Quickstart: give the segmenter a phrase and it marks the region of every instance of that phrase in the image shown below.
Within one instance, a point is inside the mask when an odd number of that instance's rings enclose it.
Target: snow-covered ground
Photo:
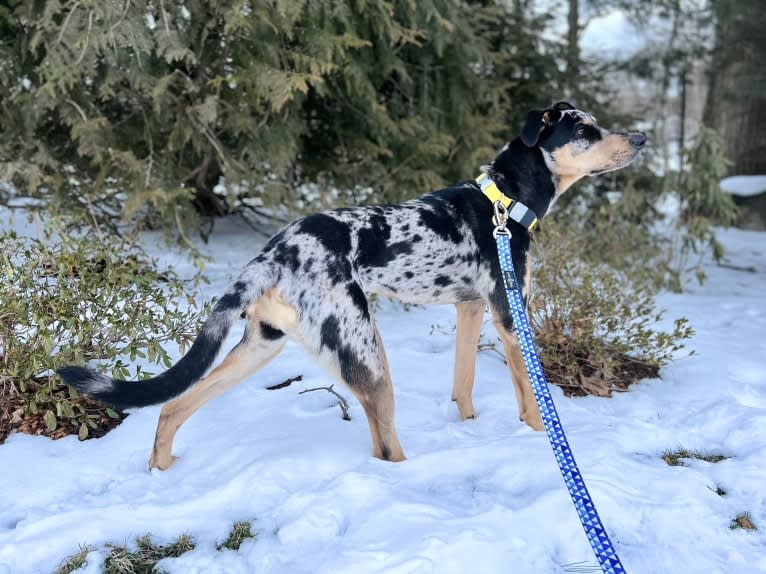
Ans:
[[[747,175],[745,176],[733,176],[724,178],[721,182],[721,186],[722,190],[728,193],[741,196],[757,195],[766,191],[766,175]]]
[[[479,354],[475,397],[478,419],[461,423],[451,399],[454,311],[449,306],[407,310],[385,303],[376,314],[390,359],[396,391],[398,429],[408,460],[396,465],[371,458],[367,425],[362,410],[350,395],[352,422],[343,421],[332,396],[321,391],[298,396],[300,390],[333,382],[293,343],[274,362],[251,379],[201,409],[178,433],[175,443],[176,465],[164,473],[146,469],[159,407],[136,410],[119,427],[101,439],[79,442],[75,436],[57,440],[14,434],[0,449],[0,574],[48,573],[83,543],[97,547],[83,571],[98,573],[105,543],[131,544],[136,536],[149,532],[162,543],[188,531],[199,544],[193,552],[161,563],[168,572],[318,574],[322,573],[481,574],[580,572],[594,561],[544,435],[534,432],[518,421],[514,394],[506,367],[495,353]],[[755,273],[707,265],[708,282],[681,295],[663,294],[660,303],[670,309],[666,319],[687,315],[698,332],[691,344],[696,356],[680,358],[662,371],[662,380],[646,381],[613,398],[565,398],[557,387],[552,390],[573,449],[604,522],[629,573],[766,573],[766,234],[731,230],[720,233],[731,265],[756,268]],[[258,242],[248,230],[228,227],[205,247],[216,259],[207,269],[213,281],[205,292],[216,295],[253,253]],[[659,458],[665,450],[681,447],[719,453],[732,457],[716,464],[688,460],[685,467],[670,467]],[[235,521],[251,520],[259,536],[236,552],[214,550]],[[759,531],[729,530],[733,516],[748,510]],[[264,389],[300,373],[304,381],[280,390]],[[482,333],[486,341],[496,340],[489,322]]]

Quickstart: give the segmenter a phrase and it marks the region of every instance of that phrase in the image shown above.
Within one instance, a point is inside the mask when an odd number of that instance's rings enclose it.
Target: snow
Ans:
[[[626,13],[618,9],[590,19],[583,31],[580,43],[583,53],[590,57],[602,57],[606,56],[623,60],[627,60],[641,50],[646,44],[648,36],[641,31],[631,22]]]
[[[50,572],[83,543],[97,547],[82,572],[99,572],[107,543],[131,544],[136,536],[151,532],[157,542],[169,542],[185,531],[198,541],[196,550],[160,565],[170,573],[437,573],[530,574],[580,571],[595,564],[545,437],[520,423],[508,371],[495,352],[479,353],[474,401],[479,418],[462,423],[450,398],[454,350],[454,311],[451,307],[403,308],[383,302],[376,315],[387,348],[396,391],[397,427],[408,460],[397,465],[372,458],[368,427],[360,406],[347,391],[353,421],[345,422],[333,397],[322,391],[298,396],[298,391],[334,382],[294,344],[254,377],[200,409],[179,431],[173,451],[180,459],[165,473],[146,468],[160,407],[134,410],[124,423],[101,439],[82,442],[71,436],[57,441],[15,433],[0,450],[0,574]],[[680,314],[689,317],[697,333],[690,345],[696,355],[683,354],[661,373],[662,380],[648,380],[613,398],[565,398],[558,388],[551,389],[576,457],[603,521],[629,573],[766,573],[766,329],[766,234],[729,229],[720,233],[731,265],[756,268],[755,274],[707,263],[708,281],[681,294],[661,294],[667,325]],[[201,247],[215,259],[206,269],[212,280],[205,295],[218,295],[263,241],[242,224],[230,222]],[[670,467],[659,458],[665,450],[681,447],[732,456],[717,464],[689,460],[686,467]],[[251,520],[258,537],[235,551],[214,549],[238,520]],[[182,275],[193,273],[184,259],[159,245],[154,249]],[[729,530],[730,519],[747,510],[759,531]],[[304,381],[273,392],[264,388],[300,373]],[[481,336],[486,343],[497,340],[488,319]],[[722,497],[713,492],[718,485],[728,492]],[[241,333],[233,333],[228,343],[234,345]]]
[[[146,25],[149,30],[154,30],[156,27],[156,21],[153,14],[150,12],[146,12],[144,17]]]
[[[748,196],[757,195],[766,192],[766,175],[749,175],[747,176],[733,176],[725,178],[720,182],[722,190],[730,194],[742,196]]]

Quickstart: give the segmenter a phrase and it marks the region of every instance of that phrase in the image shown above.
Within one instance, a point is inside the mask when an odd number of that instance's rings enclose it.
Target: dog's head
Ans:
[[[595,118],[589,114],[575,108],[567,102],[560,102],[545,110],[536,110],[529,112],[525,125],[520,135],[521,141],[528,147],[539,147],[552,174],[557,177],[572,182],[584,176],[596,175],[625,167],[635,159],[644,147],[647,138],[642,133],[612,132],[597,125]]]

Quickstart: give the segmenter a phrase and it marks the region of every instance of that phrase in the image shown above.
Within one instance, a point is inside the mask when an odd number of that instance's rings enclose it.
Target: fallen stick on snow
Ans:
[[[319,390],[325,390],[336,396],[339,400],[339,405],[342,411],[342,416],[343,420],[350,421],[351,419],[349,412],[349,406],[345,398],[338,393],[333,389],[334,385],[330,385],[329,387],[321,387],[305,389],[297,394],[302,394]]]
[[[266,387],[266,390],[276,390],[288,387],[290,385],[294,382],[302,381],[302,375],[298,375],[288,379],[281,383]]]

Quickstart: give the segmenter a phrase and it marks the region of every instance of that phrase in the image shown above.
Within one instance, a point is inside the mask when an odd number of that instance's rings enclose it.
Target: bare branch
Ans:
[[[79,65],[82,61],[86,53],[89,46],[89,43],[92,26],[93,16],[93,10],[90,9],[88,19],[88,27],[84,45],[81,53],[77,61],[76,61],[75,65]]]
[[[62,26],[59,34],[57,40],[57,44],[61,43],[63,36],[67,28],[70,19],[73,14],[76,10],[80,3],[78,0],[72,7],[66,17]]]
[[[81,107],[73,100],[68,98],[66,101],[72,105],[79,113],[84,122],[88,120],[87,116]]]
[[[345,398],[338,393],[333,389],[334,385],[330,385],[329,387],[320,387],[305,389],[297,394],[303,394],[319,390],[325,390],[329,392],[337,397],[339,401],[339,405],[342,411],[342,416],[343,420],[350,421],[351,419],[349,412],[349,407],[348,403]]]
[[[498,350],[495,343],[480,343],[477,347],[478,352],[487,351],[492,351],[499,355],[505,363],[505,357],[502,352]]]
[[[302,381],[302,375],[297,375],[297,376],[289,378],[283,382],[270,386],[266,387],[267,390],[276,390],[284,388],[290,385],[294,382]]]
[[[170,31],[169,27],[167,11],[166,11],[164,3],[164,0],[160,0],[160,5],[164,23],[165,30],[167,35],[170,35]]]
[[[721,267],[743,272],[756,273],[759,271],[755,266],[739,266],[731,264],[725,263],[718,263],[718,266]]]

